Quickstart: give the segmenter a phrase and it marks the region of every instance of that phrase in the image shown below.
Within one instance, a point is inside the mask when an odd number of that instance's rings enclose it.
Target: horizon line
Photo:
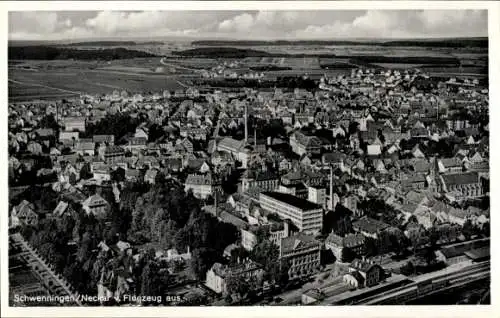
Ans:
[[[468,39],[489,39],[489,36],[485,35],[486,36],[439,36],[417,37],[360,37],[326,38],[298,38],[294,39],[280,38],[253,38],[239,39],[214,36],[198,37],[182,36],[160,37],[137,37],[133,36],[129,37],[125,36],[102,37],[74,39],[65,38],[59,39],[8,39],[8,41],[29,42],[58,42],[62,41],[83,42],[88,42],[106,40],[110,41],[114,40],[121,41],[129,40],[127,41],[170,41],[174,40],[195,41],[216,41],[239,42],[251,41],[268,42],[276,42],[280,41],[287,42],[310,41],[321,41],[325,42],[332,41],[361,41],[370,40],[368,41],[383,40],[385,41],[404,40],[416,41],[421,40],[433,40]]]

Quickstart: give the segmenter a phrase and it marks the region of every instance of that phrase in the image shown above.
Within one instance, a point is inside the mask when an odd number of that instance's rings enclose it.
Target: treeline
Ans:
[[[21,46],[17,47],[8,47],[8,58],[14,60],[64,60],[68,59],[83,60],[107,60],[126,59],[144,57],[153,57],[157,56],[146,52],[121,48],[100,49],[92,50],[81,50],[69,48],[63,48],[48,46]]]
[[[261,66],[256,66],[250,67],[250,70],[255,71],[275,71],[288,70],[292,70],[292,68],[291,67],[287,67],[274,65],[265,65]]]
[[[320,64],[320,67],[323,69],[349,69],[356,68],[359,66],[348,63],[344,63],[338,62],[340,63],[332,63],[324,64]]]
[[[342,41],[320,40],[310,40],[288,41],[284,40],[270,41],[252,41],[238,40],[234,41],[226,40],[210,40],[196,41],[192,42],[192,45],[203,46],[271,46],[308,45],[348,45],[355,46],[366,45],[390,47],[413,47],[428,47],[437,48],[441,47],[450,48],[467,48],[471,47],[484,48],[488,47],[488,38],[452,38],[450,39],[410,40],[388,41]]]

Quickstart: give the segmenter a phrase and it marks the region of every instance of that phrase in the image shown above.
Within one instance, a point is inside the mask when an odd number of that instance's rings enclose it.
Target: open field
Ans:
[[[9,101],[14,102],[26,101],[35,99],[48,100],[56,100],[66,98],[77,97],[79,94],[75,92],[74,93],[69,91],[48,87],[42,85],[32,84],[25,84],[25,83],[10,81],[9,79],[8,89]]]
[[[192,58],[180,59],[176,57],[168,57],[163,59],[165,63],[166,63],[173,66],[173,67],[177,66],[182,67],[196,69],[208,69],[216,66],[220,63],[215,59],[207,58]]]
[[[195,76],[192,71],[180,69],[174,74],[169,74],[167,70],[160,73],[154,71],[162,65],[159,58],[137,58],[124,60],[108,61],[77,61],[65,60],[43,61],[9,61],[9,101],[24,101],[36,99],[57,99],[74,96],[81,93],[96,94],[105,94],[110,93],[114,90],[125,90],[131,93],[158,92],[165,90],[174,90],[186,87],[186,79]]]
[[[373,65],[388,69],[409,69],[418,68],[422,67],[422,64],[413,64],[395,63],[373,63]]]
[[[256,66],[271,65],[283,67],[290,67],[294,69],[319,69],[319,59],[315,57],[294,58],[292,57],[248,57],[242,61],[250,66]]]
[[[149,75],[118,72],[102,70],[79,70],[81,71],[70,70],[66,73],[60,71],[56,72],[46,71],[35,72],[20,70],[11,70],[8,78],[23,83],[23,85],[13,85],[9,81],[9,99],[14,100],[24,99],[22,100],[36,99],[38,96],[53,95],[57,93],[68,95],[62,90],[93,94],[104,94],[109,93],[116,89],[120,89],[126,90],[131,93],[156,92],[160,92],[167,89],[171,91],[185,87],[182,76],[170,76],[153,74]]]

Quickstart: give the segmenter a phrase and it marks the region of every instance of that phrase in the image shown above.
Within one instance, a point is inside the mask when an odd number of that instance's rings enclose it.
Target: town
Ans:
[[[27,288],[21,281],[10,282],[16,292],[39,295],[45,293],[106,296],[110,300],[96,305],[131,305],[124,295],[163,296],[162,305],[275,305],[394,304],[409,303],[432,294],[432,289],[455,288],[489,280],[489,152],[488,89],[475,78],[434,78],[417,69],[381,70],[359,68],[335,77],[324,76],[314,81],[303,75],[302,82],[313,81],[315,88],[224,88],[196,87],[138,95],[118,90],[102,95],[86,95],[54,101],[17,102],[9,104],[9,225],[11,249],[30,254],[36,266],[23,271],[31,277],[31,271],[47,271],[41,276],[52,280],[50,288]]]

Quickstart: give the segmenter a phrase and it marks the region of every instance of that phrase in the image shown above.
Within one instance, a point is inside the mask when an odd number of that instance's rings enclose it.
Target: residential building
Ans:
[[[19,205],[13,207],[11,212],[10,223],[10,227],[16,227],[21,225],[36,226],[38,225],[39,217],[35,211],[35,207],[33,203],[28,202],[27,200],[23,200]]]
[[[92,137],[92,141],[95,143],[97,143],[107,145],[114,145],[115,139],[114,135],[95,135]]]
[[[359,256],[364,255],[365,249],[365,236],[359,233],[353,234],[348,234],[344,237],[339,236],[332,232],[325,241],[325,247],[331,250],[335,257],[337,261],[341,262],[343,250],[346,248],[350,249],[352,252]]]
[[[319,154],[321,150],[322,146],[322,142],[318,137],[314,136],[309,136],[299,131],[293,133],[290,137],[290,144],[292,151],[301,156],[305,154]]]
[[[252,170],[248,169],[244,174],[242,178],[242,188],[241,188],[243,192],[247,191],[250,189],[259,189],[259,191],[275,191],[279,186],[279,182],[280,180],[277,174],[271,171],[267,170]]]
[[[113,145],[110,145],[105,148],[104,153],[104,158],[105,162],[109,164],[122,161],[124,159],[125,155],[125,151],[122,147]]]
[[[356,288],[369,287],[373,286],[377,284],[383,280],[385,275],[384,271],[381,266],[372,262],[364,260],[356,259],[350,264],[349,269],[349,273],[345,274],[343,278],[346,283]]]
[[[379,238],[381,232],[389,228],[389,225],[377,220],[365,216],[353,222],[352,225],[354,231],[360,233],[366,237],[369,237],[375,239]]]
[[[63,119],[63,123],[65,130],[66,131],[70,132],[74,131],[85,132],[85,118],[81,117],[68,117]]]
[[[282,265],[287,264],[289,268],[288,273],[290,279],[293,279],[312,275],[319,271],[321,256],[321,243],[312,236],[310,235],[300,233],[293,236],[290,236],[282,239],[280,245],[280,261]]]
[[[211,268],[207,272],[205,285],[212,290],[219,294],[226,295],[229,293],[227,285],[230,279],[247,280],[252,280],[261,281],[264,274],[263,266],[249,259],[242,260],[243,261],[231,266],[218,263],[214,263]]]
[[[217,193],[221,193],[222,190],[220,180],[215,175],[209,174],[188,174],[185,184],[185,191],[191,189],[194,195],[199,198],[205,199],[209,196],[213,196]]]
[[[86,200],[82,202],[82,207],[84,211],[88,214],[93,214],[95,217],[100,218],[104,218],[106,217],[108,212],[109,212],[110,206],[108,202],[98,194],[94,194],[94,195],[89,196]]]

